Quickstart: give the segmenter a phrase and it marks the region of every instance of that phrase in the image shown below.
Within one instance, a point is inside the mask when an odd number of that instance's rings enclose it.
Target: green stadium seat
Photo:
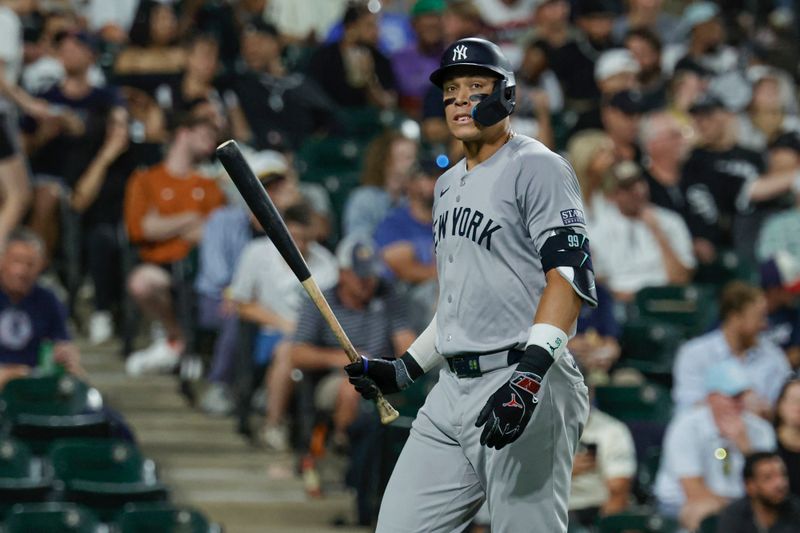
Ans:
[[[672,404],[669,391],[663,386],[649,382],[639,386],[599,386],[595,388],[595,398],[599,409],[608,414],[626,423],[640,421],[665,424],[669,422],[672,412]]]
[[[659,319],[645,318],[631,320],[624,324],[620,341],[622,352],[622,358],[621,362],[623,366],[637,369],[647,375],[667,375],[671,374],[675,356],[680,345],[684,340],[684,329]]]
[[[713,286],[696,284],[698,285],[651,287],[646,287],[637,292],[635,299],[636,316],[630,319],[643,318],[656,319],[683,328],[687,337],[692,337],[705,332],[713,325],[717,318],[717,307],[716,290]]]
[[[698,528],[697,533],[717,533],[718,529],[719,515],[710,515],[703,519]]]
[[[61,502],[51,502],[35,504],[16,504],[7,515],[3,531],[7,533],[32,533],[36,532],[59,533],[98,533],[108,530],[90,510],[73,503]]]
[[[12,504],[26,502],[40,502],[45,500],[52,486],[52,476],[41,459],[34,457],[28,447],[23,443],[12,438],[0,438],[0,512],[5,512]]]
[[[734,280],[741,280],[756,284],[759,282],[758,273],[754,265],[747,260],[740,257],[732,250],[721,250],[718,254],[716,260],[709,264],[699,264],[694,276],[694,283],[703,284],[709,284],[719,291],[724,285]]]
[[[601,517],[598,521],[598,533],[675,533],[679,531],[679,525],[673,520],[660,516],[651,510],[645,509],[641,509],[618,514]]]
[[[360,170],[364,146],[363,142],[355,138],[335,137],[317,137],[307,140],[298,150],[296,158],[301,179],[305,181],[312,181],[314,177],[324,172],[335,174],[342,172],[351,172]]]
[[[50,450],[49,455],[59,490],[65,500],[87,505],[97,512],[103,519],[111,518],[125,503],[143,501],[163,501],[167,499],[167,489],[157,480],[154,462],[143,457],[134,445],[126,441],[114,439],[68,439],[55,442]]]
[[[35,454],[44,454],[52,440],[73,437],[107,437],[110,433],[110,426],[106,414],[101,411],[102,399],[99,392],[74,376],[64,374],[21,378],[10,381],[0,394],[0,414],[6,432],[28,444]]]
[[[644,451],[643,456],[639,458],[636,477],[636,493],[647,503],[654,501],[654,487],[656,478],[660,464],[661,456],[661,448],[653,446]]]
[[[118,533],[217,533],[222,530],[218,525],[210,523],[202,513],[194,509],[186,507],[177,507],[167,503],[153,503],[151,504],[127,504],[115,520]]]

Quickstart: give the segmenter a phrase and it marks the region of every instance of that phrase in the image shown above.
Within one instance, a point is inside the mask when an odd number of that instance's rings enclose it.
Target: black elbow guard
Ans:
[[[569,282],[579,297],[592,307],[597,307],[597,297],[594,274],[589,246],[589,239],[584,235],[577,233],[571,228],[560,228],[550,237],[545,242],[540,252],[542,267],[545,274],[551,269],[556,268],[560,275]]]

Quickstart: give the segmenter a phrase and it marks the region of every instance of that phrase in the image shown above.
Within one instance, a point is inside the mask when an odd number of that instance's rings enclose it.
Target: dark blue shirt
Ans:
[[[792,306],[778,309],[768,316],[769,327],[761,336],[768,339],[785,350],[786,349],[793,346],[800,346],[800,308]]]
[[[614,315],[614,302],[613,297],[609,291],[598,283],[596,286],[598,301],[598,305],[595,309],[586,305],[582,305],[577,324],[577,334],[583,333],[590,329],[595,330],[601,337],[610,337],[619,338],[620,334],[620,327]]]
[[[40,343],[44,340],[60,341],[70,339],[66,325],[66,310],[51,290],[36,285],[29,294],[16,304],[12,304],[7,295],[0,290],[0,364],[22,364],[34,367],[38,364],[38,355]]]
[[[386,247],[397,242],[407,242],[413,247],[415,257],[420,263],[429,265],[434,263],[434,244],[432,224],[418,221],[412,217],[408,205],[402,205],[391,210],[377,228],[374,235],[374,239],[378,249],[382,250]],[[393,279],[394,275],[387,269],[386,275],[387,279]]]

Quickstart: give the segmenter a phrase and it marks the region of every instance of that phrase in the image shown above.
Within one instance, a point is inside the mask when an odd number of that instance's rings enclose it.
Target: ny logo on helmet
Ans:
[[[462,61],[467,59],[467,46],[462,44],[458,46],[453,49],[453,54],[452,61]]]

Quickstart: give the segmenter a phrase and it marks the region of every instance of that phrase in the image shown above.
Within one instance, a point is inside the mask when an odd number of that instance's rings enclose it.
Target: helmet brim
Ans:
[[[464,62],[462,63],[447,65],[436,70],[429,76],[429,80],[441,90],[446,79],[453,77],[455,72],[459,70],[472,69],[477,69],[500,79],[506,78],[508,73],[503,69],[485,64]]]

